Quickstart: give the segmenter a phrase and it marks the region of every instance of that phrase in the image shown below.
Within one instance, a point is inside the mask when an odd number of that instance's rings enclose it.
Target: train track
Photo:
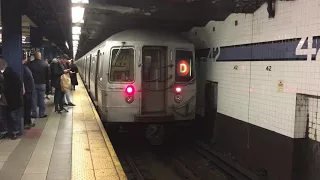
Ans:
[[[233,179],[227,176],[226,176],[224,172],[223,172],[218,168],[211,165],[211,161],[210,161],[194,150],[192,146],[189,147],[189,148],[179,155],[179,156],[175,157],[174,164],[176,168],[176,169],[181,176],[183,176],[183,179],[192,180],[229,180]]]
[[[198,144],[196,144],[195,148],[194,146],[194,151],[198,153],[209,161],[207,165],[208,166],[212,166],[220,171],[225,175],[226,179],[239,180],[251,180],[247,176],[243,174],[228,164],[224,161],[220,159],[216,156],[210,151],[209,150],[204,148]]]
[[[125,162],[127,171],[126,172],[127,176],[129,180],[156,180],[150,172],[148,167],[145,166],[145,164],[140,156],[133,156],[129,154],[125,154],[124,157]]]
[[[128,154],[126,156],[126,160],[129,164],[130,165],[132,170],[134,173],[137,180],[145,180],[144,176],[143,176],[138,167],[135,163],[131,156]]]
[[[210,161],[210,165],[211,165],[218,169],[226,175],[227,179],[244,180],[263,180],[268,178],[264,176],[260,176],[250,171],[250,170],[236,162],[216,152],[210,148],[205,144],[198,141],[195,142],[194,150],[204,157],[208,159]]]
[[[212,149],[207,145],[196,140],[193,144],[191,144],[183,150],[183,148],[180,152],[174,159],[174,165],[176,170],[184,179],[193,180],[264,180],[268,178],[266,176],[262,176],[251,171],[239,163],[227,156]]]

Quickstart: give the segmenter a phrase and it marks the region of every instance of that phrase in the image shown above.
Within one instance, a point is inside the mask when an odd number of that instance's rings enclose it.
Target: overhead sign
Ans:
[[[177,74],[180,76],[185,76],[189,75],[190,71],[190,63],[189,65],[188,61],[184,60],[180,60],[177,65]]]

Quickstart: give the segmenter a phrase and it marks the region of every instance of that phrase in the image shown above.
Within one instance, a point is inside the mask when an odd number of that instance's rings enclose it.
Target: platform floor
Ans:
[[[58,114],[53,111],[53,96],[46,102],[47,108],[48,118],[44,119],[35,119],[36,126],[30,130],[26,131],[25,135],[19,139],[15,140],[7,139],[0,141],[0,180],[96,180],[112,180],[119,179],[123,180],[127,179],[107,134],[80,78],[78,78],[79,84],[73,94],[73,101],[76,107],[68,108],[69,113]]]

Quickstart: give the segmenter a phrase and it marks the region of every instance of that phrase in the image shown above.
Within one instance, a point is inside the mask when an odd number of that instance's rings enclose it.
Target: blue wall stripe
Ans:
[[[298,60],[307,60],[307,55],[295,55],[296,48],[301,38],[297,39],[292,39],[276,41],[248,44],[232,46],[222,47],[220,49],[220,54],[217,61],[278,61],[293,60],[291,61]],[[317,37],[313,37],[313,47],[311,48],[316,48],[318,52],[320,45],[320,36],[315,36]],[[307,50],[307,39],[302,48]],[[315,60],[316,55],[312,55],[312,60]],[[218,52],[214,51],[214,56]]]

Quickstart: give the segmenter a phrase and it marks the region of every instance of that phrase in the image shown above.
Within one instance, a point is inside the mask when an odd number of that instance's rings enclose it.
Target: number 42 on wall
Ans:
[[[307,61],[311,61],[312,59],[312,55],[317,54],[316,56],[316,60],[320,60],[320,51],[319,49],[317,53],[317,49],[312,47],[313,43],[313,36],[308,36],[310,37],[302,37],[296,48],[296,55],[307,55]],[[305,43],[308,38],[307,45],[307,49],[302,49],[302,48]]]

